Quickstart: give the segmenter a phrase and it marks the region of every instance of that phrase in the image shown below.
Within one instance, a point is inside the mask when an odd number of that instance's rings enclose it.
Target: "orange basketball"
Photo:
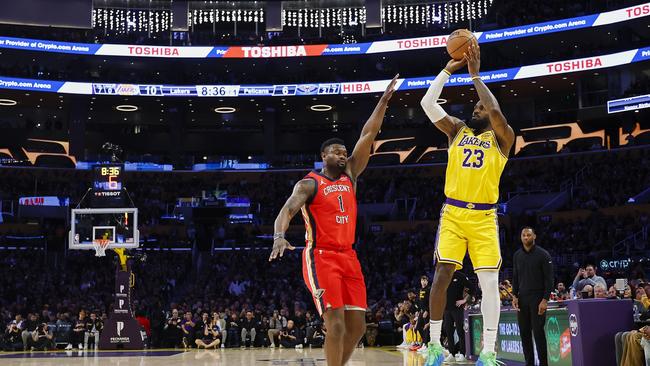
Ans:
[[[447,52],[453,59],[457,60],[461,60],[463,57],[463,55],[468,49],[474,36],[472,32],[466,29],[459,29],[452,32],[448,38],[447,43]]]

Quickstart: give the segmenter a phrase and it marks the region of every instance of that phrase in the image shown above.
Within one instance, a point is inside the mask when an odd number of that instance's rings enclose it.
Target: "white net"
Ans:
[[[96,253],[95,256],[100,257],[106,256],[105,255],[105,251],[107,248],[109,244],[109,240],[105,240],[101,239],[103,240],[96,240],[92,241],[93,247]]]

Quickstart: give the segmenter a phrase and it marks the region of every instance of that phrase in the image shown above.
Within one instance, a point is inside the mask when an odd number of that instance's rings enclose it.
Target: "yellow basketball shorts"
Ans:
[[[438,262],[455,264],[457,270],[462,268],[465,255],[468,251],[475,271],[488,270],[499,270],[502,262],[500,250],[498,222],[496,209],[484,210],[473,210],[444,204],[441,211],[441,216],[437,234],[435,255]]]

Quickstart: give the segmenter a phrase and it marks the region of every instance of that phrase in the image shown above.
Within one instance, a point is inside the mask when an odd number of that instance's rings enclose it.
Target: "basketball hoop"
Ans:
[[[96,253],[95,256],[97,257],[101,257],[105,256],[105,251],[107,248],[109,244],[109,240],[107,239],[97,239],[92,242],[93,247]]]

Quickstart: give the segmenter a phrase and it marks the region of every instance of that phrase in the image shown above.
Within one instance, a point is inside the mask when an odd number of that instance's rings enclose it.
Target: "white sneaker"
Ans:
[[[425,343],[418,351],[417,349],[417,353],[422,354],[427,354],[428,348],[428,347]]]
[[[464,355],[460,353],[457,353],[455,357],[455,361],[458,362],[465,362],[467,361]]]
[[[221,346],[221,348],[225,348],[225,344],[222,343]]]
[[[449,354],[444,360],[445,363],[450,363],[455,362],[455,358],[453,354]]]
[[[303,349],[303,345],[301,344],[297,345],[296,344],[295,349]]]
[[[410,346],[411,345],[405,342],[403,342],[403,343],[397,346],[397,348],[402,349],[408,349]]]
[[[83,344],[79,343],[78,345],[78,349],[81,350],[83,349]]]
[[[273,348],[271,349],[275,348],[275,344],[273,343],[271,343],[270,348]]]
[[[73,348],[72,344],[68,344],[65,349],[66,350],[72,350]]]

